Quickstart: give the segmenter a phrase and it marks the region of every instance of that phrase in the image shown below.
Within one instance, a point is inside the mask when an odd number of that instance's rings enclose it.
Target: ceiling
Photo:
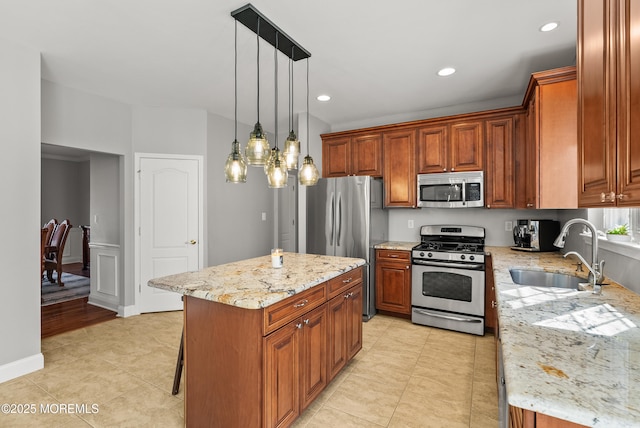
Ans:
[[[254,0],[252,4],[312,55],[310,61],[310,113],[339,130],[429,117],[429,111],[449,106],[468,111],[487,102],[496,108],[521,104],[530,73],[575,63],[577,5],[575,0],[405,0],[401,1],[375,0]],[[234,21],[229,13],[247,3],[243,0],[99,0],[0,0],[0,37],[33,47],[42,53],[42,77],[48,81],[135,105],[202,109],[227,118],[234,118]],[[256,121],[256,34],[238,24],[238,121],[251,125]],[[274,48],[262,41],[260,60],[260,122],[273,133],[274,113]],[[279,53],[279,123],[288,121],[288,58]],[[294,111],[306,111],[306,65],[304,60],[294,63]],[[444,65],[457,68],[456,74],[445,78],[435,75]],[[560,22],[556,30],[545,34],[538,29],[548,21]],[[324,92],[333,98],[323,104],[314,98]]]

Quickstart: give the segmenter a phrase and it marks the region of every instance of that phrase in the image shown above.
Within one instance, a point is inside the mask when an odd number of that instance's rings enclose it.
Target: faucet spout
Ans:
[[[604,261],[598,261],[598,240],[596,227],[590,222],[581,218],[576,218],[570,220],[565,223],[559,235],[554,242],[554,246],[561,248],[564,248],[566,237],[571,226],[575,224],[581,224],[587,227],[591,231],[592,256],[591,265],[588,264],[580,254],[574,251],[570,251],[563,256],[576,255],[588,269],[592,275],[593,285],[600,284],[603,278]]]

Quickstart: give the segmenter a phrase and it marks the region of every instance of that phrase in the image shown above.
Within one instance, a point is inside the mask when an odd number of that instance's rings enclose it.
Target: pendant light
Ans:
[[[300,143],[294,131],[293,108],[294,95],[293,90],[293,59],[295,55],[294,46],[292,46],[291,57],[289,61],[289,118],[290,132],[284,144],[284,150],[283,152],[288,170],[298,169],[298,159],[300,152]]]
[[[309,96],[309,59],[307,56],[307,86],[306,90],[307,102],[306,112],[307,120],[307,128],[306,132],[307,142],[307,154],[303,160],[303,164],[299,172],[299,181],[301,185],[310,186],[316,185],[319,179],[319,173],[309,152],[310,131]]]
[[[256,35],[257,33],[257,121],[252,132],[250,134],[250,138],[245,151],[246,158],[249,165],[256,166],[263,166],[267,160],[270,154],[270,149],[268,141],[259,120],[260,106],[260,22],[260,18],[258,15]]]
[[[245,183],[247,178],[247,165],[240,151],[240,144],[237,140],[237,68],[237,21],[235,21],[234,61],[234,140],[232,144],[232,150],[225,164],[225,172],[226,182],[235,183]]]
[[[267,172],[267,176],[268,186],[271,188],[281,188],[287,186],[288,176],[288,172],[285,161],[278,148],[277,140],[278,142],[278,60],[277,56],[278,50],[278,33],[276,30],[275,37],[275,48],[274,52],[275,74],[275,80],[274,84],[275,88],[275,148],[270,160]]]

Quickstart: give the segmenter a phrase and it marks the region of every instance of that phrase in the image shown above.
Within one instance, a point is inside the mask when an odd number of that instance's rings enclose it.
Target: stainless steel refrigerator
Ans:
[[[375,313],[375,252],[372,246],[387,240],[388,228],[388,213],[383,207],[383,190],[382,181],[368,176],[350,176],[346,177],[320,179],[316,185],[307,187],[306,191],[307,209],[307,227],[306,231],[307,253],[361,258],[366,260],[367,264],[364,269],[363,294],[363,318],[368,321]]]

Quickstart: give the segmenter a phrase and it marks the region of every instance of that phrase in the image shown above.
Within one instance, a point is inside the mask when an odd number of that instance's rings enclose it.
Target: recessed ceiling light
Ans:
[[[455,68],[450,67],[446,67],[439,70],[437,74],[440,76],[448,76],[453,74],[456,72]]]
[[[328,95],[323,95],[325,94],[317,96],[317,100],[320,101],[325,102],[330,100],[332,98]]]
[[[543,25],[540,29],[541,32],[548,32],[553,30],[557,28],[559,24],[556,22],[550,22],[548,23]]]

